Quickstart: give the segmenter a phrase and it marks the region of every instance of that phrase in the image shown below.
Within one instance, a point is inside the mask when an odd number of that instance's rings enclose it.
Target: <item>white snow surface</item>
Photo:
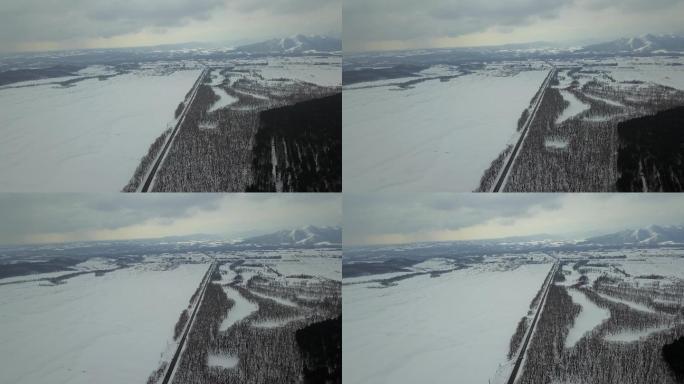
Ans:
[[[180,313],[187,305],[207,269],[207,264],[180,265],[172,270],[150,270],[142,266],[123,269],[99,277],[89,274],[69,279],[65,284],[51,285],[28,283],[0,286],[0,357],[2,363],[0,382],[17,384],[66,383],[144,383],[151,372],[157,368],[161,355],[172,344],[173,330]]]
[[[127,183],[152,142],[174,122],[174,111],[199,75],[200,70],[185,70],[163,75],[151,75],[147,72],[135,72],[114,77],[101,81],[97,79],[84,80],[66,88],[49,85],[21,88],[10,88],[0,90],[0,152],[0,190],[16,192],[35,191],[49,192],[68,191],[91,192],[120,191]]]
[[[222,355],[210,353],[207,357],[207,365],[211,367],[217,367],[227,369],[231,369],[237,366],[239,362],[239,358],[235,356],[231,355]]]
[[[507,362],[508,344],[520,318],[526,315],[531,301],[541,286],[550,268],[550,264],[530,264],[506,271],[466,269],[448,273],[436,278],[425,275],[401,281],[398,285],[382,289],[369,288],[363,284],[343,286],[343,376],[346,383],[449,383],[455,380],[464,383],[487,383],[490,378],[494,377],[499,366]]]
[[[462,76],[446,82],[430,80],[417,84],[411,89],[401,90],[388,86],[359,89],[346,88],[343,94],[343,175],[346,191],[471,191],[477,188],[482,175],[492,162],[517,135],[516,126],[521,113],[529,104],[548,72],[543,70],[521,72],[511,76],[493,76],[483,72]]]
[[[227,315],[222,322],[220,326],[220,331],[225,331],[237,322],[242,320],[258,310],[258,305],[246,299],[236,290],[230,287],[224,287],[223,288],[228,298],[233,300],[235,303],[231,309],[229,310]]]
[[[649,336],[654,333],[669,329],[669,327],[665,326],[659,326],[655,327],[650,327],[645,329],[639,330],[624,330],[617,333],[608,335],[604,337],[605,340],[615,342],[632,342]]]
[[[565,348],[573,348],[577,342],[589,332],[606,320],[610,317],[610,312],[606,309],[599,307],[586,297],[584,293],[575,289],[567,289],[568,294],[571,296],[573,303],[578,304],[582,307],[580,312],[575,319],[574,323],[567,336],[565,342]]]
[[[561,115],[557,118],[556,123],[557,125],[562,123],[567,120],[581,113],[590,108],[590,106],[578,99],[575,95],[568,91],[564,90],[559,90],[563,98],[570,103],[568,107],[564,109]]]
[[[256,322],[251,323],[252,327],[263,328],[275,328],[284,326],[291,322],[296,321],[302,320],[306,318],[306,316],[297,316],[288,318],[276,320],[267,320]]]
[[[230,95],[221,87],[216,86],[211,88],[219,98],[216,102],[214,102],[208,112],[209,113],[213,112],[217,110],[222,109],[238,101],[238,99]]]

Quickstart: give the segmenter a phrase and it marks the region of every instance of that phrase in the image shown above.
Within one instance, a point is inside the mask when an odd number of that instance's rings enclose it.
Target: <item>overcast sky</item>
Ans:
[[[485,239],[543,234],[574,237],[603,234],[625,229],[644,227],[651,224],[678,225],[684,224],[684,195],[680,194],[572,194],[402,194],[362,195],[344,194],[344,245],[390,244],[435,241]]]
[[[0,244],[41,243],[96,240],[149,238],[195,234],[214,234],[223,236],[227,239],[234,239],[309,225],[342,225],[341,197],[336,194],[303,194],[87,194],[83,195],[65,194],[0,194]]]
[[[646,33],[681,33],[684,10],[684,0],[421,0],[344,0],[343,13],[343,29],[344,51],[351,51],[494,45],[540,41],[555,42],[598,40],[608,40],[619,37],[640,35]]]
[[[0,5],[0,52],[136,46],[191,42],[251,42],[274,37],[282,37],[297,33],[341,35],[341,0],[49,0],[1,0]]]

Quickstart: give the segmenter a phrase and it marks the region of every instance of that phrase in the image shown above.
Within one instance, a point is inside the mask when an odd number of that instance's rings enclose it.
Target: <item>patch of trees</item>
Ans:
[[[510,341],[509,345],[508,360],[512,359],[516,354],[521,345],[525,335],[529,326],[527,317],[522,317],[519,322],[513,335]]]
[[[554,87],[547,89],[525,141],[511,170],[505,191],[550,192],[615,191],[618,177],[618,140],[617,123],[631,116],[649,114],[684,103],[684,92],[658,85],[634,86],[623,83],[617,84],[592,80],[579,89],[577,82],[567,90],[590,108],[558,125],[555,121],[569,104]],[[561,149],[546,145],[548,140],[566,142],[566,146]],[[612,100],[622,105],[614,105],[600,99]],[[493,174],[494,162],[486,172]],[[563,75],[557,74],[553,81]],[[481,182],[480,191],[485,183]]]
[[[42,262],[25,262],[21,261],[4,264],[0,264],[0,278],[5,278],[10,277],[52,272],[59,271],[74,270],[70,267],[82,262],[82,260],[68,257],[58,257]]]
[[[203,384],[212,382],[206,375],[206,366],[208,351],[207,346],[213,342],[218,334],[221,321],[227,312],[235,303],[228,298],[222,288],[218,284],[210,283],[206,289],[204,299],[201,303],[186,342],[185,348],[181,356],[173,378],[173,383],[180,384]]]
[[[479,187],[475,192],[488,192],[496,181],[500,171],[505,164],[504,163],[509,155],[512,151],[514,147],[512,144],[507,146],[507,148],[499,154],[497,158],[492,162],[481,178]]]
[[[0,86],[2,86],[18,82],[60,77],[72,76],[76,76],[76,72],[86,67],[82,65],[57,65],[51,67],[35,69],[14,69],[0,72]]]
[[[654,298],[669,298],[683,294],[680,283],[664,286],[657,281],[644,287],[612,277],[602,276],[595,280],[592,288],[571,288],[584,295],[596,305],[609,311],[610,317],[590,331],[571,348],[565,348],[564,343],[580,307],[573,303],[564,287],[552,286],[536,330],[528,350],[527,359],[518,383],[569,382],[596,383],[674,383],[674,375],[669,371],[661,352],[662,345],[672,342],[674,335],[682,334],[684,326],[671,315],[660,311],[655,313],[636,310],[622,303],[606,299],[598,294],[596,290],[613,297],[645,304]],[[606,340],[605,336],[624,331],[644,330],[659,325],[670,326],[670,331],[658,332],[633,342],[614,342]]]
[[[226,76],[242,77],[235,80],[230,87],[225,84],[219,86],[238,101],[228,106],[209,113],[210,108],[218,98],[209,85],[205,84],[200,85],[195,100],[189,108],[185,120],[180,128],[173,145],[169,150],[164,162],[158,171],[153,191],[197,192],[244,192],[254,184],[253,151],[255,144],[255,136],[259,128],[261,111],[325,96],[339,92],[339,87],[322,87],[312,84],[298,81],[268,82],[258,80],[261,76],[253,70],[238,76],[238,71],[227,69],[221,71]]]
[[[184,109],[185,107],[185,106],[184,102],[180,102],[177,107],[174,113],[174,116],[177,120]]]
[[[518,120],[517,125],[517,130],[520,131],[521,131],[525,123],[528,119],[530,114],[529,109],[530,108],[525,108],[527,109],[524,109],[521,115]]]
[[[122,192],[135,192],[140,185],[144,180],[145,176],[163,147],[168,137],[171,133],[173,128],[169,128],[152,143],[147,153],[142,157],[141,161],[128,184],[123,188]]]
[[[156,370],[148,377],[147,384],[154,384],[158,383],[166,371],[167,366],[167,362],[163,361],[160,365],[157,370]]]
[[[409,77],[416,77],[421,70],[428,68],[428,65],[414,64],[400,64],[387,68],[363,68],[343,71],[342,76],[342,80],[344,85],[352,84],[356,83],[373,81],[389,79]]]
[[[549,290],[543,311],[540,316],[534,333],[527,349],[526,360],[518,379],[517,384],[529,384],[550,383],[554,381],[554,374],[558,363],[553,360],[555,356],[560,356],[563,352],[565,339],[574,320],[581,310],[580,306],[573,303],[564,287],[552,285]]]
[[[186,325],[189,318],[189,315],[187,309],[184,309],[181,314],[174,328],[174,340],[177,340],[179,336],[180,336]]]
[[[679,383],[684,383],[684,337],[679,338],[670,343],[663,345],[662,350],[662,356],[670,368]]]
[[[295,337],[300,350],[302,354],[303,366],[303,370],[302,374],[304,383],[342,383],[342,317],[339,316],[333,319],[326,320],[312,324],[296,331]]]
[[[640,191],[678,192],[684,190],[684,128],[684,107],[679,107],[655,113],[656,114],[623,121],[617,127],[619,144],[617,165],[620,176],[616,183],[617,190],[631,192]]]
[[[256,181],[248,189],[252,191],[340,192],[342,187],[342,115],[342,93],[338,94],[265,111],[260,114],[260,124],[256,135],[252,162]]]
[[[225,331],[219,331],[221,322],[233,307],[234,302],[226,296],[222,287],[214,283],[209,284],[174,378],[174,383],[206,384],[237,383],[272,383],[321,382],[316,379],[325,375],[339,383],[341,362],[336,365],[335,344],[340,344],[336,353],[341,353],[341,320],[337,328],[327,320],[341,318],[341,281],[323,280],[288,281],[272,279],[270,274],[256,274],[243,284],[241,279],[227,284],[247,300],[257,305],[258,310],[230,327]],[[208,354],[238,358],[236,367],[231,368],[207,365]],[[243,259],[230,264],[230,269],[239,274],[257,267],[246,267]],[[254,293],[293,301],[297,306],[285,305],[275,300],[259,296]],[[268,270],[267,266],[261,265],[257,268]],[[300,346],[297,334],[302,334]],[[307,299],[299,298],[306,295]]]

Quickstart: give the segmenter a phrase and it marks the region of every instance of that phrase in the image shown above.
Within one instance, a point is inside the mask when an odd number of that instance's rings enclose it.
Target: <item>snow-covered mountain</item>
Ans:
[[[626,38],[622,38],[608,42],[585,46],[581,51],[600,53],[655,53],[678,52],[684,51],[684,36],[672,34],[664,35],[645,34],[637,37]]]
[[[626,230],[610,234],[590,238],[585,241],[589,243],[603,245],[621,245],[625,244],[636,245],[640,244],[645,245],[652,245],[674,243],[684,243],[684,226],[664,226],[653,225],[643,228]]]
[[[342,243],[342,229],[339,227],[332,227],[326,226],[322,227],[312,226],[306,226],[300,228],[289,230],[283,230],[268,234],[246,239],[241,243],[259,245],[277,245],[300,246],[333,245]]]
[[[259,54],[294,54],[324,52],[336,52],[342,50],[342,44],[340,39],[325,36],[313,35],[310,36],[306,35],[299,34],[288,37],[272,39],[265,41],[237,47],[236,51]]]

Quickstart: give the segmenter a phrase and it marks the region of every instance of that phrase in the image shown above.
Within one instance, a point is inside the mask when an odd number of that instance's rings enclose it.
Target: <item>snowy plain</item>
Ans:
[[[0,190],[10,192],[33,191],[55,192],[68,191],[93,192],[99,191],[118,192],[126,185],[151,143],[174,122],[173,113],[199,75],[199,69],[168,72],[135,71],[103,80],[95,78],[78,82],[68,87],[45,84],[39,86],[0,89],[0,133],[4,137],[0,144]]]
[[[66,383],[144,383],[163,355],[173,344],[173,329],[180,313],[185,308],[208,268],[207,264],[186,264],[167,270],[147,265],[125,268],[99,276],[92,274],[83,275],[67,280],[64,284],[52,285],[42,282],[25,283],[0,286],[0,357],[4,363],[0,373],[0,382],[17,384]]]
[[[598,326],[604,321],[610,318],[610,312],[606,309],[601,308],[588,299],[584,293],[579,290],[571,289],[566,290],[572,299],[573,303],[581,306],[581,310],[570,329],[565,341],[565,348],[571,348],[588,333]]]
[[[404,90],[389,85],[369,88],[349,87],[343,91],[343,175],[345,190],[358,192],[373,191],[471,191],[477,188],[481,177],[492,161],[517,137],[516,126],[519,117],[539,88],[548,72],[544,70],[531,70],[505,76],[495,76],[486,70],[443,81],[436,79],[424,81]]]
[[[346,383],[413,383],[420,382],[443,383],[456,381],[466,383],[487,383],[507,361],[508,344],[520,318],[526,315],[531,301],[540,288],[552,264],[526,264],[512,270],[501,271],[475,268],[459,270],[434,278],[424,275],[401,281],[398,285],[385,288],[375,288],[366,284],[343,285],[343,376]]]

